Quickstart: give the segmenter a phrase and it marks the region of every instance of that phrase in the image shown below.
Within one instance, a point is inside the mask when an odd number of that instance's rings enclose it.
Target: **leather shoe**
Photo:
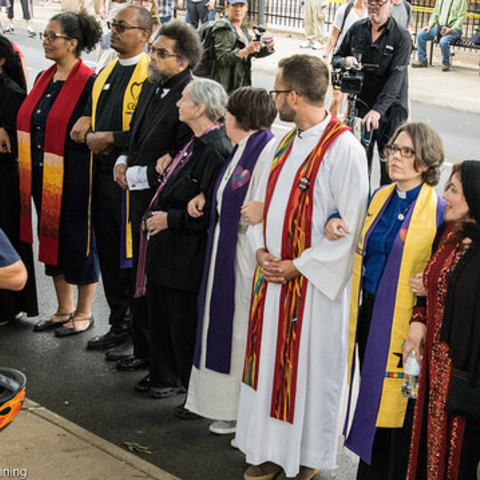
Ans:
[[[105,353],[105,360],[110,361],[117,361],[128,357],[132,357],[134,353],[134,348],[130,341],[126,341],[120,345],[107,350]]]
[[[149,391],[150,385],[150,376],[148,375],[143,378],[135,385],[134,390],[137,392],[142,393],[146,393]]]
[[[32,330],[35,332],[42,332],[61,327],[62,325],[70,321],[73,317],[73,313],[68,314],[54,314],[47,319],[43,320],[43,319],[36,323]],[[53,318],[55,317],[67,317],[67,319],[63,321],[54,321]]]
[[[88,326],[87,327],[83,329],[79,329],[75,327],[75,320],[72,316],[71,321],[73,325],[73,328],[70,328],[63,326],[60,327],[55,330],[55,336],[58,337],[64,337],[82,333],[88,330],[92,327],[94,323],[94,319],[93,316],[92,316],[87,319],[77,319],[77,321],[82,320],[88,320],[89,322]]]
[[[129,332],[123,331],[125,332],[116,333],[110,330],[106,334],[94,337],[89,340],[87,344],[87,349],[94,349],[98,350],[109,349],[119,345],[123,343],[127,338]]]
[[[160,399],[171,397],[180,394],[185,393],[185,389],[182,387],[158,387],[150,386],[148,390],[149,395],[153,398]]]
[[[117,361],[116,368],[121,371],[136,371],[142,369],[147,368],[149,364],[148,360],[143,358],[138,358],[132,355],[131,357],[123,358]]]

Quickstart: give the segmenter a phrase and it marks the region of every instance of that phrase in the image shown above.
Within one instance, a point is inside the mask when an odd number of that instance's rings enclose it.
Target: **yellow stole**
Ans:
[[[134,111],[137,105],[142,86],[148,75],[148,65],[150,61],[150,57],[144,52],[140,58],[126,88],[123,100],[123,131],[129,130]],[[99,98],[108,79],[113,70],[118,63],[118,59],[109,64],[103,69],[99,73],[93,87],[92,96],[92,129],[95,130],[96,115]],[[130,198],[128,190],[125,193],[124,205],[125,211],[121,213],[125,221],[125,232],[123,232],[125,241],[122,244],[121,258],[128,259],[132,259],[132,231],[130,219]],[[93,156],[92,154],[90,169],[90,176],[92,179],[93,169]]]
[[[404,241],[403,251],[396,292],[394,314],[392,324],[388,358],[376,426],[387,428],[399,428],[403,426],[407,400],[400,392],[403,370],[399,365],[399,357],[393,353],[398,352],[407,337],[412,310],[416,302],[416,297],[410,289],[409,278],[423,271],[429,259],[431,251],[431,246],[437,230],[437,211],[438,197],[433,188],[425,183],[420,191],[413,210]],[[386,203],[394,193],[396,183],[377,191],[370,203],[358,246],[354,258],[350,304],[348,356],[348,362],[350,369],[348,378],[351,379],[358,313],[362,279],[362,270],[365,246],[365,238]],[[405,231],[400,230],[400,235],[405,235]]]

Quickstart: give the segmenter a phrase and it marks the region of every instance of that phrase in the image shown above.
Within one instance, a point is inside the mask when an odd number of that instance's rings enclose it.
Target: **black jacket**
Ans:
[[[354,56],[359,59],[360,63],[369,67],[364,69],[365,78],[363,88],[358,98],[364,103],[358,102],[359,116],[362,117],[372,108],[384,116],[391,107],[398,106],[408,109],[408,67],[412,44],[409,33],[405,28],[398,25],[391,16],[384,28],[384,31],[375,43],[371,43],[371,23],[369,18],[359,20],[351,26],[334,56],[334,60],[341,57]]]
[[[190,128],[179,120],[178,108],[176,104],[180,98],[185,87],[193,79],[190,70],[185,70],[167,80],[163,85],[150,83],[148,80],[144,82],[137,107],[132,119],[131,130],[132,134],[128,154],[128,166],[148,166],[148,179],[151,187],[156,187],[158,174],[154,171],[157,159],[169,152],[173,157],[188,140],[192,133]],[[161,93],[169,90],[163,97]]]
[[[0,75],[0,127],[5,129],[9,136],[11,144],[11,153],[4,153],[0,154],[0,162],[10,161],[8,162],[14,161],[16,163],[18,153],[16,127],[16,120],[19,109],[25,98],[25,93],[5,72]]]
[[[171,177],[165,186],[155,210],[168,212],[168,228],[151,238],[149,245],[147,263],[147,274],[149,281],[153,280],[164,286],[178,290],[194,292],[199,289],[203,268],[213,191],[221,168],[230,154],[232,149],[223,129],[211,131],[203,136],[194,140],[192,155],[187,164],[176,174]],[[189,216],[187,210],[188,202],[200,192],[204,193],[207,201],[203,216],[197,219]]]

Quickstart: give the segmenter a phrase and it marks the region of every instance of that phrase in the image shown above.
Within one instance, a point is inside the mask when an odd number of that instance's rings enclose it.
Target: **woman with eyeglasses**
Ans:
[[[221,123],[224,116],[228,97],[222,86],[213,80],[195,79],[183,89],[182,98],[177,103],[179,110],[179,119],[191,128],[193,135],[166,168],[164,160],[171,157],[167,154],[157,162],[157,171],[160,175],[160,184],[146,212],[142,239],[140,243],[137,276],[137,295],[146,291],[150,329],[150,384],[148,392],[153,398],[163,398],[174,395],[188,388],[196,337],[197,313],[197,298],[202,276],[207,240],[207,232],[213,191],[218,173],[233,149]],[[203,191],[206,201],[204,215],[198,218],[190,217],[187,210],[189,201]],[[183,419],[193,416],[180,404],[175,414]]]
[[[84,144],[79,144],[70,139],[70,130],[81,115],[92,90],[95,77],[94,72],[84,64],[79,57],[83,51],[91,51],[100,39],[101,29],[95,19],[87,14],[66,12],[55,15],[49,22],[41,37],[46,58],[54,62],[52,66],[39,75],[33,88],[19,111],[17,126],[18,133],[21,204],[20,231],[21,239],[29,243],[33,242],[31,200],[33,196],[38,219],[39,259],[45,263],[46,274],[52,277],[57,299],[57,307],[55,313],[35,324],[34,331],[54,330],[57,337],[63,337],[84,332],[93,325],[91,305],[98,281],[99,269],[94,238],[92,234],[90,218],[90,152]],[[73,296],[73,285],[77,285],[78,296],[75,307]]]
[[[480,233],[480,160],[469,160],[454,165],[443,196],[445,203],[445,222],[439,229],[433,245],[433,253],[425,270],[424,279],[426,294],[425,301],[418,304],[412,321],[416,328],[425,333],[422,363],[414,418],[407,480],[469,480],[478,478],[477,468],[480,458]]]
[[[386,147],[388,172],[393,184],[378,189],[370,200],[363,229],[354,259],[350,308],[349,347],[350,385],[353,385],[358,353],[360,378],[358,398],[351,417],[346,420],[347,431],[346,446],[360,457],[357,480],[404,480],[407,466],[412,414],[414,403],[402,395],[401,389],[404,370],[403,360],[413,351],[419,363],[421,334],[415,324],[409,325],[417,294],[422,295],[421,276],[430,255],[432,242],[443,217],[444,201],[433,191],[440,178],[440,170],[444,160],[442,141],[436,131],[425,123],[405,123],[396,130]],[[349,234],[347,224],[341,219],[332,219],[324,232],[329,239],[335,240]]]
[[[265,89],[250,87],[239,87],[229,98],[225,123],[227,135],[236,146],[232,156],[219,175],[214,193],[210,222],[206,261],[198,302],[199,308],[196,349],[187,399],[186,408],[204,417],[215,420],[210,426],[210,431],[220,435],[235,432],[246,340],[252,284],[256,265],[255,256],[249,244],[246,233],[249,223],[259,223],[252,216],[252,200],[261,177],[269,165],[275,141],[270,129],[277,112],[274,103]],[[204,216],[205,197],[201,194],[189,203],[189,214],[196,218]],[[260,220],[263,216],[263,206],[262,202]]]

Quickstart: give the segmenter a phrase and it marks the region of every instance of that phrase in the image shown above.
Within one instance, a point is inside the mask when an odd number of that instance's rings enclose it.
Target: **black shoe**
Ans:
[[[108,349],[112,348],[121,344],[126,340],[128,336],[128,332],[124,331],[125,332],[115,333],[111,330],[103,335],[97,336],[90,339],[87,344],[87,349],[95,349],[99,350]]]
[[[132,357],[134,353],[134,348],[130,341],[127,341],[123,343],[106,351],[105,354],[105,360],[110,361],[117,361],[128,357]]]
[[[184,420],[190,420],[202,418],[200,416],[193,412],[192,412],[185,408],[185,404],[182,404],[175,407],[175,409],[174,416],[178,418]]]
[[[124,358],[117,361],[116,368],[121,371],[136,371],[141,369],[148,368],[150,362],[146,359],[138,358],[132,355],[131,357]]]
[[[59,328],[63,325],[68,322],[72,319],[74,314],[73,313],[69,314],[54,314],[47,319],[38,321],[33,328],[33,332],[41,332]],[[68,317],[63,321],[55,321],[51,320],[55,317]]]
[[[86,319],[77,319],[77,321],[80,320],[88,320],[89,322],[88,326],[86,328],[82,329],[75,328],[75,321],[74,317],[70,318],[73,325],[73,328],[69,328],[64,326],[62,326],[55,330],[55,336],[58,337],[64,337],[82,333],[87,331],[88,330],[93,326],[94,322],[94,318],[92,315],[90,318]]]
[[[181,394],[186,392],[183,387],[158,387],[150,386],[148,391],[149,395],[153,398],[159,399],[168,398],[176,395]]]
[[[146,393],[149,391],[150,385],[150,376],[148,375],[143,378],[135,385],[134,390],[137,392],[142,393]]]

